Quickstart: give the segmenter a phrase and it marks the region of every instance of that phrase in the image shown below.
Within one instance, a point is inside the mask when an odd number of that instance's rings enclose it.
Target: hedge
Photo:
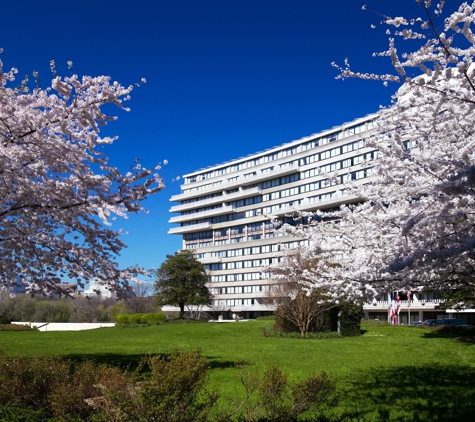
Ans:
[[[135,314],[117,314],[117,320],[118,324],[125,325],[146,325],[161,324],[166,322],[167,320],[166,316],[162,313],[137,313]]]

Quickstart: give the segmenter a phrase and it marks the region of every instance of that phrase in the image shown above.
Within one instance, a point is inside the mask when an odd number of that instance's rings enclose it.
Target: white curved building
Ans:
[[[168,221],[176,225],[168,233],[183,236],[183,249],[194,249],[197,257],[209,272],[209,287],[214,296],[213,305],[204,310],[218,313],[226,318],[233,318],[237,315],[243,318],[251,318],[266,314],[272,311],[262,300],[266,295],[268,281],[263,278],[261,272],[266,265],[278,262],[281,244],[292,244],[295,239],[276,236],[276,229],[270,220],[270,215],[292,224],[293,219],[285,216],[294,211],[312,211],[337,207],[343,203],[356,202],[358,198],[344,194],[343,183],[349,179],[363,181],[371,172],[371,162],[375,157],[375,149],[365,147],[363,138],[374,132],[373,123],[376,115],[372,114],[316,134],[234,160],[184,175],[184,183],[181,187],[181,193],[172,197],[170,201],[178,203],[170,208],[170,212],[177,214]],[[339,184],[328,182],[329,172],[338,174]]]

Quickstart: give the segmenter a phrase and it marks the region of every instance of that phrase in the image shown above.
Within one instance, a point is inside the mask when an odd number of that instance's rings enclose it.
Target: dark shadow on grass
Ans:
[[[411,366],[399,367],[392,370],[376,368],[370,372],[364,371],[354,374],[349,386],[341,394],[347,408],[355,419],[362,416],[370,420],[384,421],[395,420],[426,422],[463,422],[475,420],[475,409],[474,390],[475,368],[468,366],[445,366],[436,364],[425,366]]]
[[[91,360],[97,364],[103,364],[108,366],[117,367],[123,370],[130,370],[132,371],[138,368],[139,364],[146,355],[140,354],[133,354],[127,355],[121,354],[105,353],[103,354],[88,354],[76,355],[72,354],[63,356],[64,359],[68,359],[74,362],[81,362],[87,360]],[[153,356],[160,356],[165,357],[169,354],[153,354]]]
[[[139,354],[132,354],[128,355],[108,353],[102,354],[75,355],[73,354],[63,356],[64,359],[68,359],[74,362],[80,362],[86,360],[91,360],[98,364],[103,364],[109,366],[118,367],[124,370],[136,370],[143,358],[149,355]],[[222,361],[219,357],[209,356],[205,356],[209,365],[209,369],[226,369],[235,367],[235,362],[229,361]],[[172,354],[170,353],[162,353],[160,354],[151,354],[151,356],[159,356],[166,358]]]
[[[459,342],[463,343],[467,345],[475,345],[475,329],[467,329],[456,327],[442,326],[444,327],[430,328],[426,328],[422,338],[432,339],[435,338],[443,338],[452,339]]]

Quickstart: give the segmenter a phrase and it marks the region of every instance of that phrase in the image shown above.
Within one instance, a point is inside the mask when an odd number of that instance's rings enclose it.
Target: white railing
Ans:
[[[221,215],[229,213],[232,213],[236,211],[235,207],[226,205],[208,210],[176,216],[170,218],[169,223],[179,223],[187,221],[199,220],[208,217]]]
[[[411,300],[409,308],[407,300],[401,300],[400,304],[400,308],[405,310],[409,309],[416,309],[433,308],[445,302],[445,300],[441,299],[419,299],[415,300]],[[371,303],[364,303],[364,310],[378,310],[382,309],[387,310],[392,302],[384,299],[384,301],[374,301]],[[394,300],[394,307],[398,303]]]

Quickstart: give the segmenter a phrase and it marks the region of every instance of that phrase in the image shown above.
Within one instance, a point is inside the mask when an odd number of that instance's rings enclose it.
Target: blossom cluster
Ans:
[[[72,75],[64,78],[58,76],[52,62],[53,78],[50,88],[37,87],[30,89],[26,80],[14,87],[16,69],[5,71],[0,60],[0,281],[5,287],[20,279],[33,290],[48,292],[59,290],[59,283],[63,277],[76,280],[81,284],[88,280],[97,279],[107,282],[114,291],[123,287],[142,270],[137,268],[119,269],[115,258],[125,246],[120,239],[120,232],[109,229],[112,219],[141,211],[141,201],[164,188],[162,180],[156,171],[161,167],[146,169],[136,165],[125,175],[112,165],[103,151],[103,146],[114,143],[115,138],[101,136],[101,127],[117,118],[103,113],[104,104],[113,104],[124,110],[128,110],[124,105],[134,87],[125,87],[105,76],[96,77]]]
[[[396,73],[382,75],[362,74],[351,71],[348,62],[339,69],[341,78],[353,77],[401,83],[391,106],[380,110],[377,120],[378,133],[365,139],[366,146],[378,149],[378,159],[374,165],[374,174],[368,184],[345,186],[360,198],[360,204],[342,206],[336,213],[316,214],[328,222],[296,227],[284,226],[281,231],[306,241],[301,253],[313,260],[313,268],[305,270],[305,283],[312,288],[324,288],[336,298],[368,298],[393,290],[410,290],[421,287],[436,291],[462,290],[473,293],[475,289],[475,153],[475,33],[475,4],[463,3],[456,12],[446,18],[439,32],[439,22],[444,2],[439,3],[431,15],[430,2],[420,2],[426,16],[417,19],[387,18],[385,22],[389,27],[420,25],[420,31],[410,33],[400,30],[393,34],[405,41],[421,43],[412,53],[398,55],[395,38],[390,38],[388,51],[380,54],[391,58]],[[418,68],[420,77],[407,77],[408,68]]]

